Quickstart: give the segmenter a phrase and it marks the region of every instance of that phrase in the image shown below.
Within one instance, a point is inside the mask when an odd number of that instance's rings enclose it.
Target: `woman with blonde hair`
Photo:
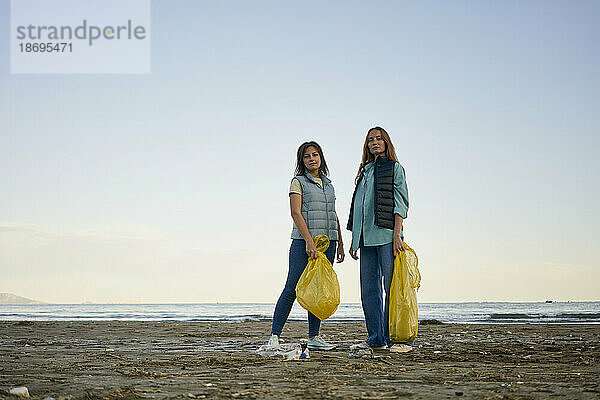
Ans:
[[[355,186],[347,229],[352,230],[352,242],[349,252],[353,259],[359,259],[358,252],[360,248],[360,276],[361,298],[368,336],[365,344],[372,348],[396,350],[389,336],[389,293],[394,264],[394,256],[404,250],[403,241],[403,221],[407,216],[409,201],[404,169],[398,161],[394,147],[388,134],[383,128],[377,126],[368,130],[363,149],[362,158],[355,181]],[[382,297],[385,290],[385,301]]]

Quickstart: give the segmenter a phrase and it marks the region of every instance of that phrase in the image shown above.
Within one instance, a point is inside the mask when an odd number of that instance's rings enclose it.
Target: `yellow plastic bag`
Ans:
[[[330,263],[324,253],[329,247],[329,240],[327,236],[323,235],[319,235],[314,238],[318,253],[317,259],[309,259],[296,287],[296,296],[300,305],[307,310],[323,321],[333,315],[337,309],[340,302],[340,290],[337,276]]]
[[[421,277],[418,268],[418,259],[415,251],[404,242],[404,251],[397,255],[394,261],[394,271],[391,283],[389,302],[389,329],[390,339],[394,342],[410,342],[416,338],[418,330],[418,309],[416,295],[416,291],[420,286]]]

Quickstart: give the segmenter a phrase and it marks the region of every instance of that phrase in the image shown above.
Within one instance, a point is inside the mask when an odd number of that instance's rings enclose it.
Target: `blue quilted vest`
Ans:
[[[318,235],[326,235],[331,240],[338,240],[337,217],[335,210],[335,191],[330,179],[321,175],[323,186],[322,188],[308,172],[306,175],[294,177],[300,182],[302,189],[302,200],[301,213],[308,227],[310,233],[313,238]],[[294,224],[291,236],[292,239],[304,239]]]

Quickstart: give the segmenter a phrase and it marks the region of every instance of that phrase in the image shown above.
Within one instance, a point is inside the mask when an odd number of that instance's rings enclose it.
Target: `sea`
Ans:
[[[0,321],[103,321],[110,320],[133,321],[220,321],[232,323],[246,321],[271,321],[275,304],[261,303],[217,303],[181,304],[0,304]],[[463,302],[459,303],[419,303],[419,320],[436,320],[446,323],[521,323],[600,324],[600,302]],[[335,321],[365,321],[360,303],[341,303],[336,313],[328,320]],[[296,303],[292,309],[288,320],[306,321],[306,311]]]

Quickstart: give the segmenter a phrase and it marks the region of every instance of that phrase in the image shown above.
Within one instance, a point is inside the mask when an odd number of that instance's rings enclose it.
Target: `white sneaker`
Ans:
[[[396,343],[397,344],[393,344],[390,348],[390,351],[396,353],[405,353],[413,350],[413,347],[409,345],[404,344],[400,344]]]
[[[272,347],[279,347],[280,345],[278,336],[273,334],[274,335],[271,335],[267,344],[267,346]]]
[[[364,349],[368,349],[366,348],[376,351],[382,350],[386,350],[388,349],[386,345],[380,346],[375,347],[371,346],[365,342],[360,342],[360,343],[355,346],[357,346],[356,348]]]
[[[317,335],[312,338],[309,338],[308,342],[307,347],[308,348],[312,350],[326,350],[324,351],[335,349],[335,345],[325,342],[321,337]]]

